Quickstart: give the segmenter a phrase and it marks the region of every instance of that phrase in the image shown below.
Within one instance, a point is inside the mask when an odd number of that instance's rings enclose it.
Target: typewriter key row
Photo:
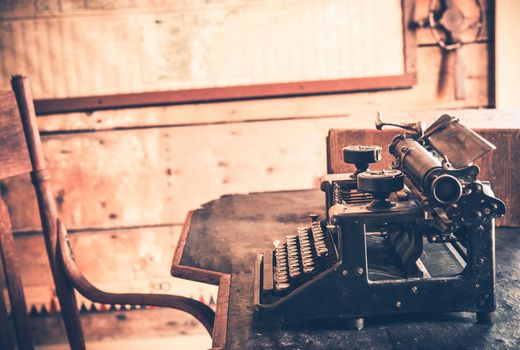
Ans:
[[[302,282],[315,273],[325,268],[329,250],[319,221],[314,221],[310,227],[297,227],[297,235],[286,235],[286,242],[276,246],[274,253],[274,260],[272,265],[273,273],[271,276],[274,280],[274,286],[277,291],[281,292],[293,287]]]
[[[313,254],[313,249],[310,238],[309,233],[309,229],[304,227],[298,227],[297,232],[298,230],[298,237],[300,246],[300,250],[303,267],[303,273],[310,273],[314,272],[316,263],[315,254]]]
[[[291,278],[295,278],[300,276],[302,272],[301,267],[299,250],[298,237],[295,235],[287,235],[286,238],[287,248],[288,254],[289,270],[289,274]]]
[[[322,231],[321,224],[317,221],[313,221],[311,225],[311,228],[313,236],[315,250],[318,256],[326,256],[328,253],[328,249],[326,244],[325,241],[323,230]]]
[[[288,268],[287,259],[287,244],[281,244],[276,247],[275,251],[276,267],[276,272],[275,276],[276,282],[275,286],[277,290],[284,290],[290,287],[289,280]]]

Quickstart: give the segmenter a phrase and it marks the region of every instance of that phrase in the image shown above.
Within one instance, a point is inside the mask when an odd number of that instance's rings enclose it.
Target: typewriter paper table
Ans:
[[[172,275],[179,277],[219,285],[217,309],[213,338],[214,348],[239,349],[288,348],[309,349],[453,349],[510,349],[520,349],[520,229],[498,229],[496,236],[497,277],[496,282],[497,320],[494,326],[475,325],[475,313],[460,313],[417,315],[396,315],[389,317],[374,317],[365,319],[365,328],[360,331],[342,330],[338,324],[335,329],[290,329],[260,326],[253,319],[253,273],[256,254],[272,248],[274,240],[282,240],[300,224],[309,220],[307,213],[314,212],[324,215],[323,192],[316,190],[301,191],[269,192],[244,195],[229,195],[208,203],[188,216],[173,260]],[[324,289],[324,299],[328,295]]]

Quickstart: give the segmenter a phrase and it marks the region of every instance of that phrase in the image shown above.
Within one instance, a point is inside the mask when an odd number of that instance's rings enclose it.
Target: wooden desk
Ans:
[[[493,326],[476,325],[474,313],[460,313],[425,315],[414,315],[367,318],[363,331],[333,330],[323,329],[319,330],[261,329],[252,320],[253,304],[253,268],[256,254],[271,246],[274,239],[283,240],[286,234],[296,228],[298,224],[308,221],[307,214],[311,212],[325,213],[321,205],[324,201],[323,193],[317,190],[257,193],[246,195],[229,195],[208,203],[188,216],[173,261],[172,272],[174,276],[219,285],[215,326],[213,337],[214,348],[241,349],[288,348],[311,349],[475,349],[520,349],[520,229],[498,229],[496,243],[497,269],[496,293],[497,297],[497,323]]]

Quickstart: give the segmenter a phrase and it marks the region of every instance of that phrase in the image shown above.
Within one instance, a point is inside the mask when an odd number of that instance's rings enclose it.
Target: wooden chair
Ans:
[[[37,197],[45,244],[58,298],[60,303],[62,316],[71,350],[86,349],[74,289],[93,302],[108,304],[135,305],[169,307],[187,312],[200,321],[211,335],[215,316],[213,310],[201,302],[180,296],[157,294],[124,294],[106,293],[96,288],[83,276],[75,263],[65,226],[59,219],[56,203],[52,192],[49,173],[46,166],[37,125],[33,101],[28,80],[22,76],[13,76],[11,83],[14,92],[0,92],[0,179],[24,173],[30,172]],[[7,209],[0,197],[0,248],[19,349],[33,349],[28,323],[27,309],[13,245],[13,237]],[[0,336],[3,329],[0,325]]]

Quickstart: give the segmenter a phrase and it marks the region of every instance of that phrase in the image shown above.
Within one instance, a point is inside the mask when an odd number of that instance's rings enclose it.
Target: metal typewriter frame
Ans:
[[[255,317],[262,322],[277,321],[290,323],[295,322],[315,321],[321,319],[343,319],[352,321],[351,327],[359,329],[363,328],[363,318],[368,316],[412,313],[455,312],[468,311],[477,313],[477,322],[482,323],[489,323],[493,321],[493,312],[496,308],[494,291],[495,277],[495,241],[494,219],[469,236],[467,248],[467,266],[459,276],[452,277],[430,278],[426,275],[421,278],[409,278],[398,280],[370,281],[367,274],[368,268],[366,234],[376,225],[398,223],[419,223],[425,220],[423,210],[411,199],[399,201],[397,206],[386,212],[374,212],[365,209],[366,203],[337,204],[331,207],[333,186],[336,181],[349,189],[356,189],[356,180],[352,174],[335,174],[322,177],[322,189],[325,193],[327,206],[327,221],[337,226],[338,263],[323,271],[272,303],[265,303],[262,297],[262,287],[263,255],[258,255],[255,267],[255,280],[254,293]],[[419,264],[419,269],[424,272],[424,268]]]

